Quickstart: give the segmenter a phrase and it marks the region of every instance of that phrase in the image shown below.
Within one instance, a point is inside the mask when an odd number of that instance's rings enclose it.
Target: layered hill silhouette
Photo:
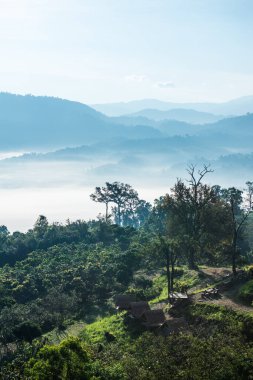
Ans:
[[[198,124],[175,120],[152,120],[144,116],[139,115],[115,117],[108,117],[86,105],[76,102],[55,98],[46,97],[24,96],[0,93],[0,149],[38,150],[42,149],[51,151],[67,147],[74,148],[70,155],[83,155],[83,151],[75,150],[75,146],[86,146],[85,155],[90,157],[99,154],[111,155],[125,153],[125,155],[140,153],[146,155],[150,154],[155,151],[161,154],[173,153],[183,152],[190,156],[200,154],[204,157],[212,153],[212,157],[223,154],[238,153],[250,153],[253,134],[253,114],[248,114],[241,116],[225,118],[214,123]],[[204,113],[189,110],[188,115],[207,115]],[[62,156],[54,153],[50,156]],[[183,110],[177,110],[180,114]],[[152,112],[162,112],[154,110]]]
[[[27,153],[15,158],[0,160],[1,171],[0,186],[8,188],[20,186],[56,186],[60,183],[68,185],[76,183],[81,184],[100,183],[109,179],[127,181],[138,180],[142,183],[159,184],[167,184],[173,176],[184,175],[187,164],[191,163],[206,164],[211,163],[217,177],[229,180],[237,172],[238,182],[242,175],[247,179],[251,178],[252,164],[253,114],[226,118],[212,123],[195,124],[185,121],[164,119],[155,120],[139,115],[108,117],[84,104],[56,98],[12,95],[1,93],[0,98],[0,151],[26,151]],[[206,117],[206,113],[189,111],[187,116]]]
[[[126,114],[130,114],[138,112],[147,109],[154,109],[164,111],[179,109],[185,109],[192,110],[209,113],[217,115],[224,115],[228,116],[235,115],[242,115],[248,112],[253,112],[253,95],[251,96],[247,96],[231,100],[231,101],[220,103],[177,103],[161,101],[156,99],[147,99],[137,100],[126,102],[113,103],[97,104],[92,105],[93,108],[109,116],[118,116]]]
[[[157,121],[161,121],[166,119],[169,120],[175,120],[189,123],[194,124],[200,124],[213,123],[220,120],[226,117],[223,115],[215,115],[210,113],[197,111],[192,109],[187,109],[179,108],[177,109],[172,109],[165,111],[154,109],[145,109],[135,113],[128,115],[128,116],[133,118],[140,117]]]
[[[148,137],[159,137],[162,133],[149,126],[144,126],[137,129],[129,126],[114,122],[109,118],[86,105],[76,102],[50,97],[37,97],[29,95],[25,96],[0,93],[0,149],[25,149],[47,147],[59,147],[84,144],[93,143],[99,140],[123,137],[139,138],[144,135]]]

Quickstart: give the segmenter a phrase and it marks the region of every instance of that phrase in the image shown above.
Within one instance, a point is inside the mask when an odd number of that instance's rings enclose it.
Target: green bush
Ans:
[[[253,301],[253,280],[250,280],[241,287],[239,291],[239,296],[241,299],[243,301],[248,304],[251,304]]]
[[[89,360],[89,357],[85,348],[79,339],[75,338],[69,338],[66,340],[62,341],[60,345],[53,345],[51,346],[47,345],[40,349],[36,357],[29,360],[25,369],[25,378],[31,380],[85,380],[90,379],[87,364]]]
[[[111,379],[120,380],[165,380],[169,379],[180,380],[228,380],[251,379],[253,367],[252,364],[253,356],[253,352],[250,346],[243,345],[238,337],[232,337],[225,334],[217,334],[211,337],[206,337],[202,338],[188,334],[173,334],[165,339],[146,332],[141,336],[130,346],[121,345],[117,342],[101,352],[96,362],[91,364],[95,376],[102,380],[107,380]]]
[[[42,333],[40,327],[36,324],[28,321],[22,323],[15,328],[13,332],[15,336],[19,339],[24,340],[30,342],[32,342],[33,339],[40,336]]]

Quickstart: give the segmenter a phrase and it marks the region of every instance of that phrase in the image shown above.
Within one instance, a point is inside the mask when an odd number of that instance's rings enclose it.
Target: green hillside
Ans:
[[[153,207],[139,197],[137,193],[130,185],[116,182],[97,187],[91,197],[94,201],[109,204],[106,214],[97,220],[68,222],[64,225],[56,223],[50,224],[45,216],[40,216],[32,229],[25,233],[15,232],[11,235],[5,225],[0,228],[0,318],[1,378],[6,379],[158,379],[226,379],[250,379],[253,374],[253,333],[252,248],[251,235],[252,223],[251,212],[244,209],[242,192],[236,188],[223,189],[218,186],[210,187],[202,179],[211,171],[207,166],[198,172],[192,167],[187,170],[191,182],[177,181],[170,196],[166,194],[156,201]],[[122,295],[131,300],[117,312],[118,300]],[[252,182],[248,182],[247,197],[252,195]]]

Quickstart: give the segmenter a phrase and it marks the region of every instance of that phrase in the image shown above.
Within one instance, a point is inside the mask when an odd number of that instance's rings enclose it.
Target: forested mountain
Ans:
[[[138,167],[138,162],[133,159],[140,159],[139,163],[146,158],[148,163],[153,156],[153,164],[159,166],[159,162],[184,163],[188,160],[194,160],[196,157],[213,161],[218,160],[220,156],[229,156],[236,153],[247,154],[251,153],[252,149],[251,138],[253,138],[253,114],[249,114],[244,116],[224,119],[213,124],[199,125],[195,125],[174,121],[169,121],[157,122],[154,129],[149,130],[143,126],[133,126],[130,130],[134,129],[139,132],[132,139],[130,134],[126,137],[115,137],[105,142],[103,136],[99,135],[97,143],[81,145],[77,147],[69,147],[45,153],[28,153],[16,158],[5,159],[5,163],[17,161],[43,161],[52,160],[75,161],[104,159],[104,165],[108,161],[114,162],[122,160],[130,165],[134,162]],[[153,136],[149,136],[146,131],[150,131],[153,135],[153,130],[158,132]]]
[[[18,150],[35,148],[56,147],[63,147],[67,145],[76,145],[81,143],[89,143],[104,139],[105,140],[117,137],[127,137],[138,138],[144,135],[148,137],[156,137],[162,134],[148,126],[136,129],[119,124],[112,123],[110,119],[89,107],[83,104],[62,99],[46,97],[24,96],[0,93],[0,149],[18,149]]]
[[[2,150],[10,150],[29,151],[21,156],[0,161],[1,172],[0,181],[2,188],[14,188],[26,186],[57,186],[61,184],[79,186],[95,184],[102,179],[116,180],[119,176],[124,181],[138,181],[149,186],[155,182],[157,186],[170,183],[177,175],[182,175],[187,164],[192,163],[211,163],[215,170],[213,181],[222,179],[224,185],[235,181],[230,165],[246,179],[250,174],[252,162],[253,114],[248,114],[243,116],[226,118],[213,123],[203,124],[192,124],[175,120],[167,120],[157,121],[138,116],[129,117],[125,116],[109,118],[82,104],[53,98],[0,94],[1,115],[0,132]],[[236,184],[239,185],[240,176],[236,176]]]
[[[0,93],[0,107],[1,111],[0,122],[0,148],[7,149],[27,150],[49,148],[63,148],[67,146],[87,145],[104,141],[124,139],[154,139],[177,135],[205,135],[220,142],[220,135],[227,135],[230,140],[235,136],[251,136],[253,117],[251,113],[244,116],[225,118],[214,123],[196,124],[196,117],[211,117],[210,114],[202,113],[191,110],[177,110],[165,112],[165,116],[171,114],[180,118],[180,113],[184,112],[184,119],[189,121],[169,120],[152,120],[142,116],[110,118],[83,104],[62,99],[45,97],[23,96]],[[194,124],[189,123],[191,118],[195,118]],[[152,113],[161,113],[152,109]],[[159,119],[159,116],[153,117]]]

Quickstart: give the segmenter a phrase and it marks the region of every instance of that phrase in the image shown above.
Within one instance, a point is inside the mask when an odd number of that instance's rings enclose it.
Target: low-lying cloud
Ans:
[[[176,85],[172,82],[170,81],[166,81],[162,82],[159,82],[157,83],[157,87],[162,88],[174,88],[175,86]]]

